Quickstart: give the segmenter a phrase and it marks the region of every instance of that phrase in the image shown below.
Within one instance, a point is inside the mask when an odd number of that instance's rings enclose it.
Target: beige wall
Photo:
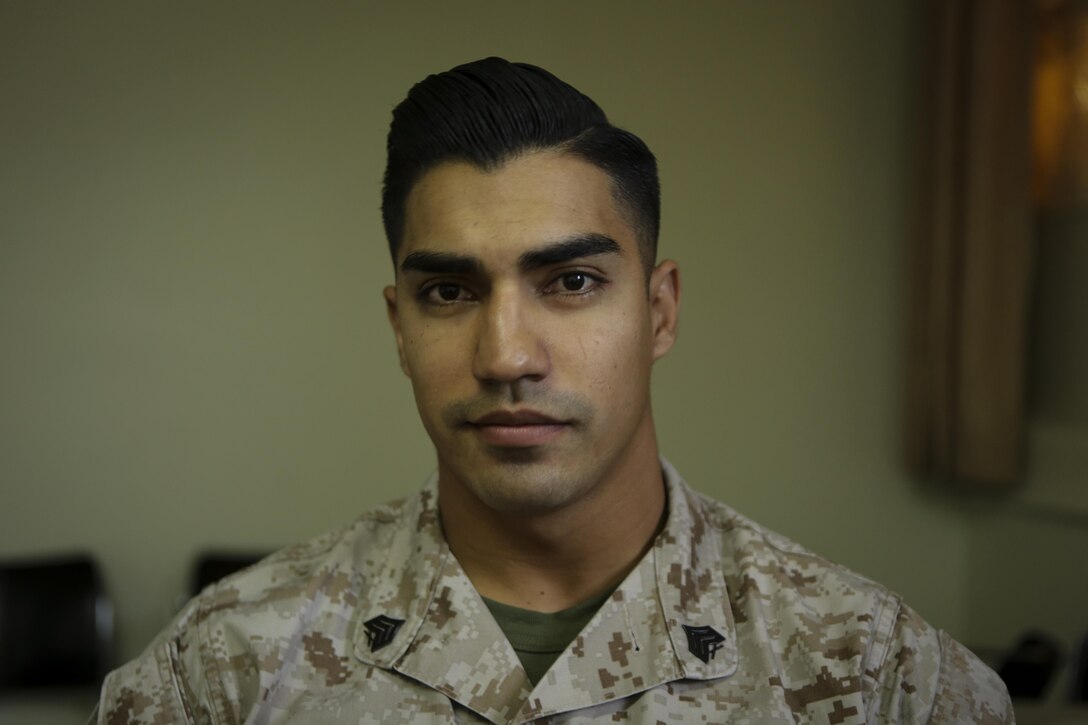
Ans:
[[[901,266],[907,215],[904,199],[910,154],[913,26],[909,2],[827,2],[310,3],[246,5],[174,3],[8,3],[0,7],[0,471],[0,556],[89,547],[102,561],[118,607],[122,656],[131,657],[168,620],[194,552],[209,545],[270,548],[317,534],[379,501],[413,491],[430,471],[434,460],[394,356],[379,293],[392,276],[377,209],[388,113],[414,80],[459,62],[491,54],[543,64],[596,98],[615,121],[641,133],[661,159],[664,194],[663,254],[679,259],[686,283],[681,341],[655,374],[656,412],[664,450],[693,484],[809,546],[897,589],[930,620],[978,643],[1007,632],[971,626],[972,580],[978,529],[999,526],[996,514],[968,512],[956,497],[920,487],[902,472],[898,452]]]

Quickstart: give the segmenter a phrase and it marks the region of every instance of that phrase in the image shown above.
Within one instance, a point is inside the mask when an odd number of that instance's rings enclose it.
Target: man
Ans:
[[[1012,714],[1002,682],[963,647],[925,623],[892,593],[781,538],[689,488],[658,453],[650,401],[651,367],[674,343],[680,299],[679,273],[673,261],[655,263],[659,196],[655,159],[639,138],[612,126],[594,102],[540,68],[490,58],[424,79],[393,112],[382,212],[396,273],[384,296],[401,359],[438,459],[438,473],[420,494],[364,515],[344,529],[280,553],[200,594],[140,658],[110,676],[104,687],[99,722],[290,723],[471,722],[1012,722]]]

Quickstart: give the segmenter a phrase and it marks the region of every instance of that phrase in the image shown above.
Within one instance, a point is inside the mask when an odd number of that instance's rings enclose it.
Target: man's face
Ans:
[[[404,236],[397,257],[397,283],[384,290],[404,370],[411,380],[422,421],[437,450],[441,487],[460,486],[494,510],[525,513],[551,511],[576,501],[608,477],[621,474],[641,452],[656,451],[649,399],[651,363],[670,349],[675,333],[678,281],[675,265],[666,261],[653,270],[648,287],[634,229],[616,206],[609,177],[594,165],[570,155],[549,151],[522,156],[489,173],[465,163],[445,163],[424,175],[407,198]]]

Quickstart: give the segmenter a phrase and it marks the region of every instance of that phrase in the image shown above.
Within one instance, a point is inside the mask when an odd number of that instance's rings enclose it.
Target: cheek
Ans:
[[[409,367],[411,381],[417,400],[422,405],[440,401],[447,396],[457,377],[458,369],[463,363],[465,353],[456,346],[460,343],[457,336],[443,335],[436,335],[434,330],[425,327],[417,332],[404,338],[404,354]]]
[[[649,344],[648,326],[636,313],[613,317],[591,328],[586,335],[582,336],[577,354],[586,380],[596,389],[607,395],[619,393],[625,388],[642,384],[643,371],[650,363],[652,351]]]

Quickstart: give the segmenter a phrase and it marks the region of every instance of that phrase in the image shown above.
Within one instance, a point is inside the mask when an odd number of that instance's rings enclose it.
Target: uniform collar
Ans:
[[[720,560],[721,548],[717,528],[707,518],[698,494],[689,489],[672,466],[662,458],[669,509],[666,525],[646,554],[534,690],[511,647],[447,545],[441,531],[435,477],[396,515],[401,519],[384,528],[393,541],[382,549],[391,554],[367,581],[354,619],[356,656],[365,663],[397,671],[439,691],[492,722],[517,722],[614,701],[677,679],[709,679],[730,676],[738,667],[735,628]]]
[[[498,723],[510,722],[530,692],[530,683],[513,650],[449,548],[442,533],[437,503],[437,479],[433,475],[418,496],[408,501],[396,520],[388,519],[386,528],[393,541],[381,548],[389,555],[363,587],[355,618],[355,657],[367,664],[396,671],[438,691],[490,721]]]
[[[659,595],[673,648],[683,677],[689,679],[712,679],[731,675],[736,671],[738,659],[735,623],[723,569],[720,522],[709,519],[705,499],[686,484],[669,462],[662,458],[662,468],[669,491],[670,512],[666,529],[659,535],[653,550]],[[700,634],[700,629],[708,627],[724,639],[718,641],[708,632]]]

